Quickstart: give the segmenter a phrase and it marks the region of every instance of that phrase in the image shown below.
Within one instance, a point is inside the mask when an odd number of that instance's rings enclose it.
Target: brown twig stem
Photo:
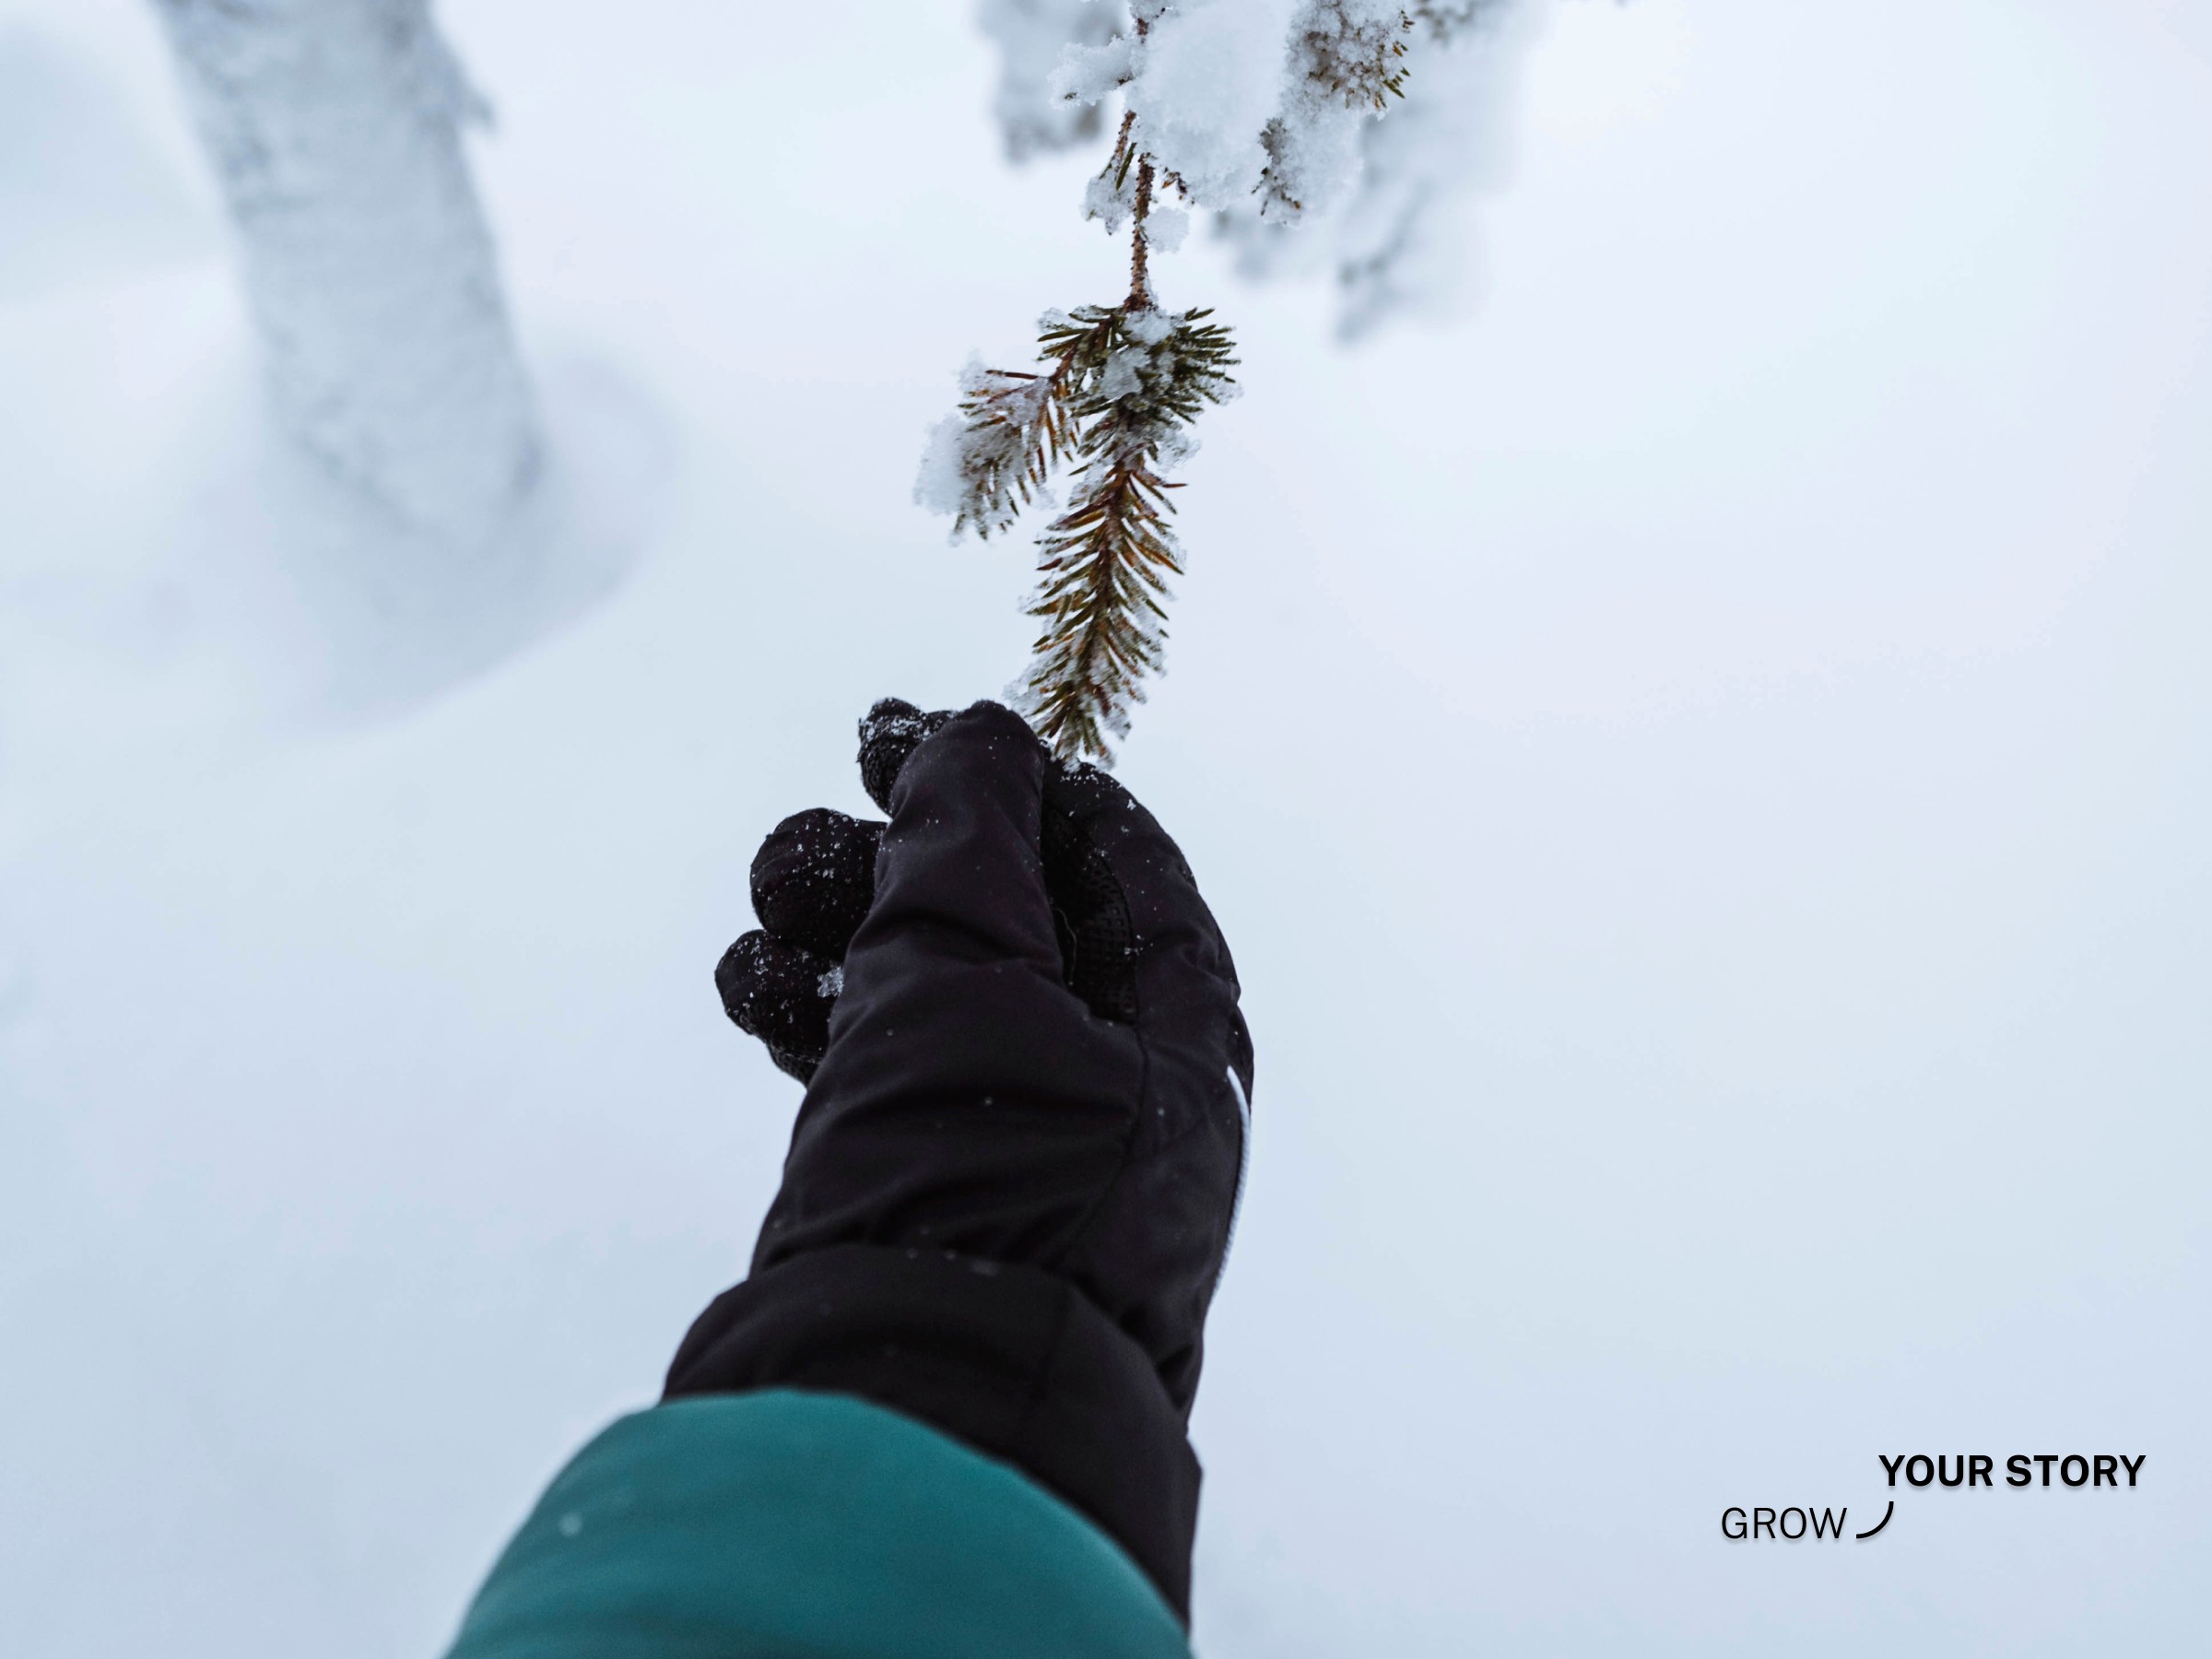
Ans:
[[[1146,228],[1154,183],[1154,165],[1148,154],[1139,161],[1132,219],[1131,289],[1125,309],[1135,311],[1148,308],[1151,302],[1148,276],[1148,243]]]
[[[1147,309],[1151,303],[1148,273],[1148,244],[1146,227],[1150,206],[1154,179],[1154,164],[1148,152],[1140,156],[1132,218],[1131,290],[1124,309],[1134,312]],[[1131,138],[1135,115],[1133,109],[1125,112],[1118,143],[1124,147]],[[1140,17],[1135,23],[1135,34],[1140,42],[1148,35],[1149,20]]]

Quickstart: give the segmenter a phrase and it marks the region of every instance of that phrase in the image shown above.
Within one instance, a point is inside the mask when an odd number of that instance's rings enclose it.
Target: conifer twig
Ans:
[[[918,500],[955,514],[955,534],[971,527],[982,538],[1008,527],[1062,465],[1073,464],[1068,503],[1039,535],[1039,582],[1026,611],[1043,625],[1013,697],[1060,759],[1110,760],[1109,736],[1124,735],[1146,678],[1162,667],[1168,578],[1183,571],[1166,473],[1195,449],[1186,430],[1202,407],[1235,394],[1231,335],[1203,309],[1171,314],[1159,309],[1151,285],[1149,228],[1159,187],[1181,188],[1137,140],[1135,111],[1125,112],[1107,162],[1090,187],[1087,211],[1114,229],[1124,218],[1131,227],[1129,293],[1120,305],[1047,313],[1039,325],[1041,372],[970,368],[959,413],[935,429],[916,491]],[[1150,19],[1140,12],[1135,32],[1143,40]]]
[[[956,465],[960,474],[954,535],[971,526],[982,540],[1006,529],[1046,485],[1053,471],[1074,453],[1066,400],[1079,365],[1099,351],[1095,328],[1070,332],[1049,344],[1040,359],[1051,365],[1045,374],[971,367],[963,378],[959,419],[964,429]]]
[[[1131,289],[1125,307],[1133,311],[1142,309],[1151,304],[1148,263],[1148,241],[1147,222],[1150,213],[1154,181],[1154,162],[1147,154],[1138,162],[1135,193],[1132,215]]]
[[[1168,521],[1173,511],[1163,469],[1187,455],[1192,446],[1184,429],[1205,404],[1220,402],[1233,390],[1230,336],[1201,310],[1171,317],[1135,297],[1112,315],[1122,338],[1099,382],[1077,401],[1079,463],[1069,506],[1040,535],[1040,582],[1028,611],[1044,625],[1018,695],[1020,707],[1063,759],[1109,756],[1108,735],[1125,735],[1132,709],[1144,700],[1143,680],[1161,668],[1168,575],[1182,573],[1182,551]]]

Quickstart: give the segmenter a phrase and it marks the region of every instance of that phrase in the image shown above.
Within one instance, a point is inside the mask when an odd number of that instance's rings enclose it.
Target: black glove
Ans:
[[[739,1028],[761,1041],[774,1065],[803,1083],[809,1081],[828,1047],[830,1014],[842,989],[844,955],[875,898],[875,863],[887,825],[823,807],[789,816],[764,840],[750,867],[751,901],[762,927],[740,936],[724,954],[714,975],[726,1014]],[[1065,983],[1095,1015],[1127,1024],[1135,1022],[1134,953],[1127,904],[1101,852],[1088,841],[1070,803],[1055,798],[1042,815],[1039,853]],[[880,700],[861,722],[859,763],[865,790],[883,811],[891,811],[891,790],[906,760],[922,740],[953,717],[948,711],[926,713],[898,699]],[[1090,767],[1075,771],[1116,788]]]
[[[783,821],[753,864],[754,905],[765,927],[733,945],[716,974],[726,1009],[809,1087],[748,1281],[723,1296],[695,1325],[670,1371],[670,1394],[785,1384],[854,1392],[917,1416],[1026,1469],[1117,1535],[1179,1608],[1185,1606],[1197,1471],[1182,1433],[1199,1375],[1204,1319],[1225,1255],[1241,1175],[1253,1062],[1230,954],[1176,846],[1126,791],[1094,768],[1056,763],[1017,715],[993,703],[948,716],[887,700],[861,723],[863,784],[892,818],[888,827],[818,811]]]

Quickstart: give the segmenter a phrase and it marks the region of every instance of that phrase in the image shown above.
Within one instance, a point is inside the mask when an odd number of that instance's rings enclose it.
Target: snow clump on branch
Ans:
[[[1064,124],[1086,119],[1095,134],[1100,108],[1118,91],[1132,120],[1130,140],[1236,250],[1240,270],[1260,279],[1325,268],[1340,288],[1340,331],[1358,335],[1397,313],[1439,309],[1457,290],[1470,202],[1499,179],[1518,62],[1542,0],[987,0],[983,26],[1002,46],[1001,120],[1010,155],[1040,149],[1007,114],[1012,86],[1028,86],[1020,109],[1053,108]],[[1131,218],[1127,178],[1093,181],[1082,203],[1085,215],[1117,234]],[[1166,253],[1173,232],[1162,225],[1152,244]],[[1017,41],[1006,19],[1017,13],[1027,21]]]

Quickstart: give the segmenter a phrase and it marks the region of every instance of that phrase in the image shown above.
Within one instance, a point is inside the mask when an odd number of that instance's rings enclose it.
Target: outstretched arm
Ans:
[[[1204,1321],[1227,1249],[1242,1164],[1252,1063],[1230,956],[1180,852],[1148,812],[1103,771],[1053,761],[1018,717],[989,702],[948,717],[887,701],[863,722],[862,775],[891,822],[882,830],[818,812],[784,821],[755,862],[755,906],[769,927],[734,945],[718,978],[730,1014],[811,1081],[749,1277],[702,1315],[670,1371],[670,1394],[782,1383],[839,1388],[909,1412],[1021,1467],[1107,1528],[1184,1610],[1198,1473],[1183,1431],[1199,1377]],[[852,855],[879,837],[872,862]]]
[[[759,1653],[1088,1655],[1150,1659],[1183,1654],[1199,1471],[1184,1430],[1200,1373],[1203,1325],[1228,1246],[1241,1178],[1253,1065],[1230,954],[1179,851],[1142,806],[1100,771],[1055,762],[1018,718],[994,703],[940,715],[886,701],[862,722],[862,774],[888,825],[817,810],[784,820],[752,866],[759,929],[733,945],[715,975],[728,1013],[806,1087],[782,1177],[746,1277],[698,1318],[671,1364],[663,1404],[613,1424],[557,1477],[480,1592],[450,1659],[669,1659]]]

